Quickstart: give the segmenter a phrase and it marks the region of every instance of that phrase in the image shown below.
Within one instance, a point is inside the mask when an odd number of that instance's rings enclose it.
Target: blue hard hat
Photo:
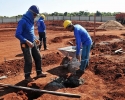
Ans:
[[[28,9],[31,11],[36,14],[39,14],[39,10],[38,6],[34,5],[33,5]]]

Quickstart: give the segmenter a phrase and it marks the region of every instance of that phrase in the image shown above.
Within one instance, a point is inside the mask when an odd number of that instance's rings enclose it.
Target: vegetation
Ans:
[[[61,13],[55,12],[51,14],[45,13],[44,12],[45,15],[56,16],[94,16],[94,14],[96,14],[96,16],[114,16],[118,13],[121,13],[119,12],[113,12],[115,13],[107,12],[102,12],[96,11],[96,13],[91,13],[89,12],[84,11],[81,11],[77,12],[73,12],[71,13],[67,12]]]
[[[85,11],[81,11],[77,12],[73,12],[71,13],[67,12],[61,13],[55,12],[50,14],[45,12],[46,13],[42,13],[49,16],[94,16],[94,14],[97,16],[114,16],[118,13],[121,13],[119,12],[113,12],[115,13],[108,12],[104,12],[96,11],[96,13],[92,13]],[[11,16],[14,17],[22,17],[22,15],[18,15],[16,16]],[[0,18],[4,17],[8,17],[6,16],[0,16]]]

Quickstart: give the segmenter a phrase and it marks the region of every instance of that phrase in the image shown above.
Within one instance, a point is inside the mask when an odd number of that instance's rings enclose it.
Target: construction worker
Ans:
[[[36,72],[37,76],[36,76],[37,78],[41,77],[45,77],[47,75],[43,73],[41,67],[42,63],[41,65],[41,56],[39,50],[37,48],[36,44],[39,44],[40,42],[36,37],[34,33],[34,21],[35,17],[39,14],[39,9],[36,5],[32,5],[28,10],[23,16],[19,22],[18,23],[17,29],[16,30],[15,37],[19,39],[20,41],[21,48],[23,53],[25,62],[24,61],[24,66],[25,80],[28,81],[33,81],[34,79],[30,76],[32,68],[32,56],[35,62]]]
[[[48,50],[46,43],[46,26],[44,22],[45,18],[46,17],[42,14],[41,13],[40,17],[37,22],[38,31],[40,43],[39,48],[39,50],[41,50],[42,44],[43,42],[44,50]]]
[[[92,43],[92,40],[89,34],[85,28],[78,24],[74,25],[72,23],[70,20],[65,20],[63,24],[64,28],[67,29],[67,30],[72,32],[73,30],[76,41],[76,57],[80,62],[81,60],[80,70],[77,71],[83,73],[84,73],[85,69],[88,65],[89,61],[89,55]],[[81,44],[82,46],[82,55],[80,55],[80,54]]]

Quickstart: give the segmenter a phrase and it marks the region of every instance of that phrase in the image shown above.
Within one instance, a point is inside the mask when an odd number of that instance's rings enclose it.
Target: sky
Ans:
[[[104,12],[125,12],[125,0],[0,0],[0,16],[6,16],[11,17],[9,16],[23,15],[28,9],[31,5],[37,5],[39,7],[40,11],[40,13],[51,13],[56,12],[60,13],[69,12],[78,12],[80,11],[93,12],[93,13],[97,11]]]

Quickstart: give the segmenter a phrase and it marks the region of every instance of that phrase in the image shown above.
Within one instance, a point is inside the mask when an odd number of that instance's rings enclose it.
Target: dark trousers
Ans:
[[[39,49],[40,50],[42,46],[42,44],[43,42],[44,50],[47,48],[46,41],[46,33],[44,32],[39,32],[39,38],[40,42]]]
[[[33,60],[32,62],[32,56],[35,62],[36,71],[37,75],[41,74],[42,71],[41,67],[42,63],[41,59],[42,61],[41,56],[39,50],[38,50],[35,42],[34,41],[34,46],[35,47],[31,48],[26,44],[21,44],[21,48],[23,52],[25,62],[24,63],[24,68],[25,78],[31,77],[30,76],[32,69],[32,64]]]

